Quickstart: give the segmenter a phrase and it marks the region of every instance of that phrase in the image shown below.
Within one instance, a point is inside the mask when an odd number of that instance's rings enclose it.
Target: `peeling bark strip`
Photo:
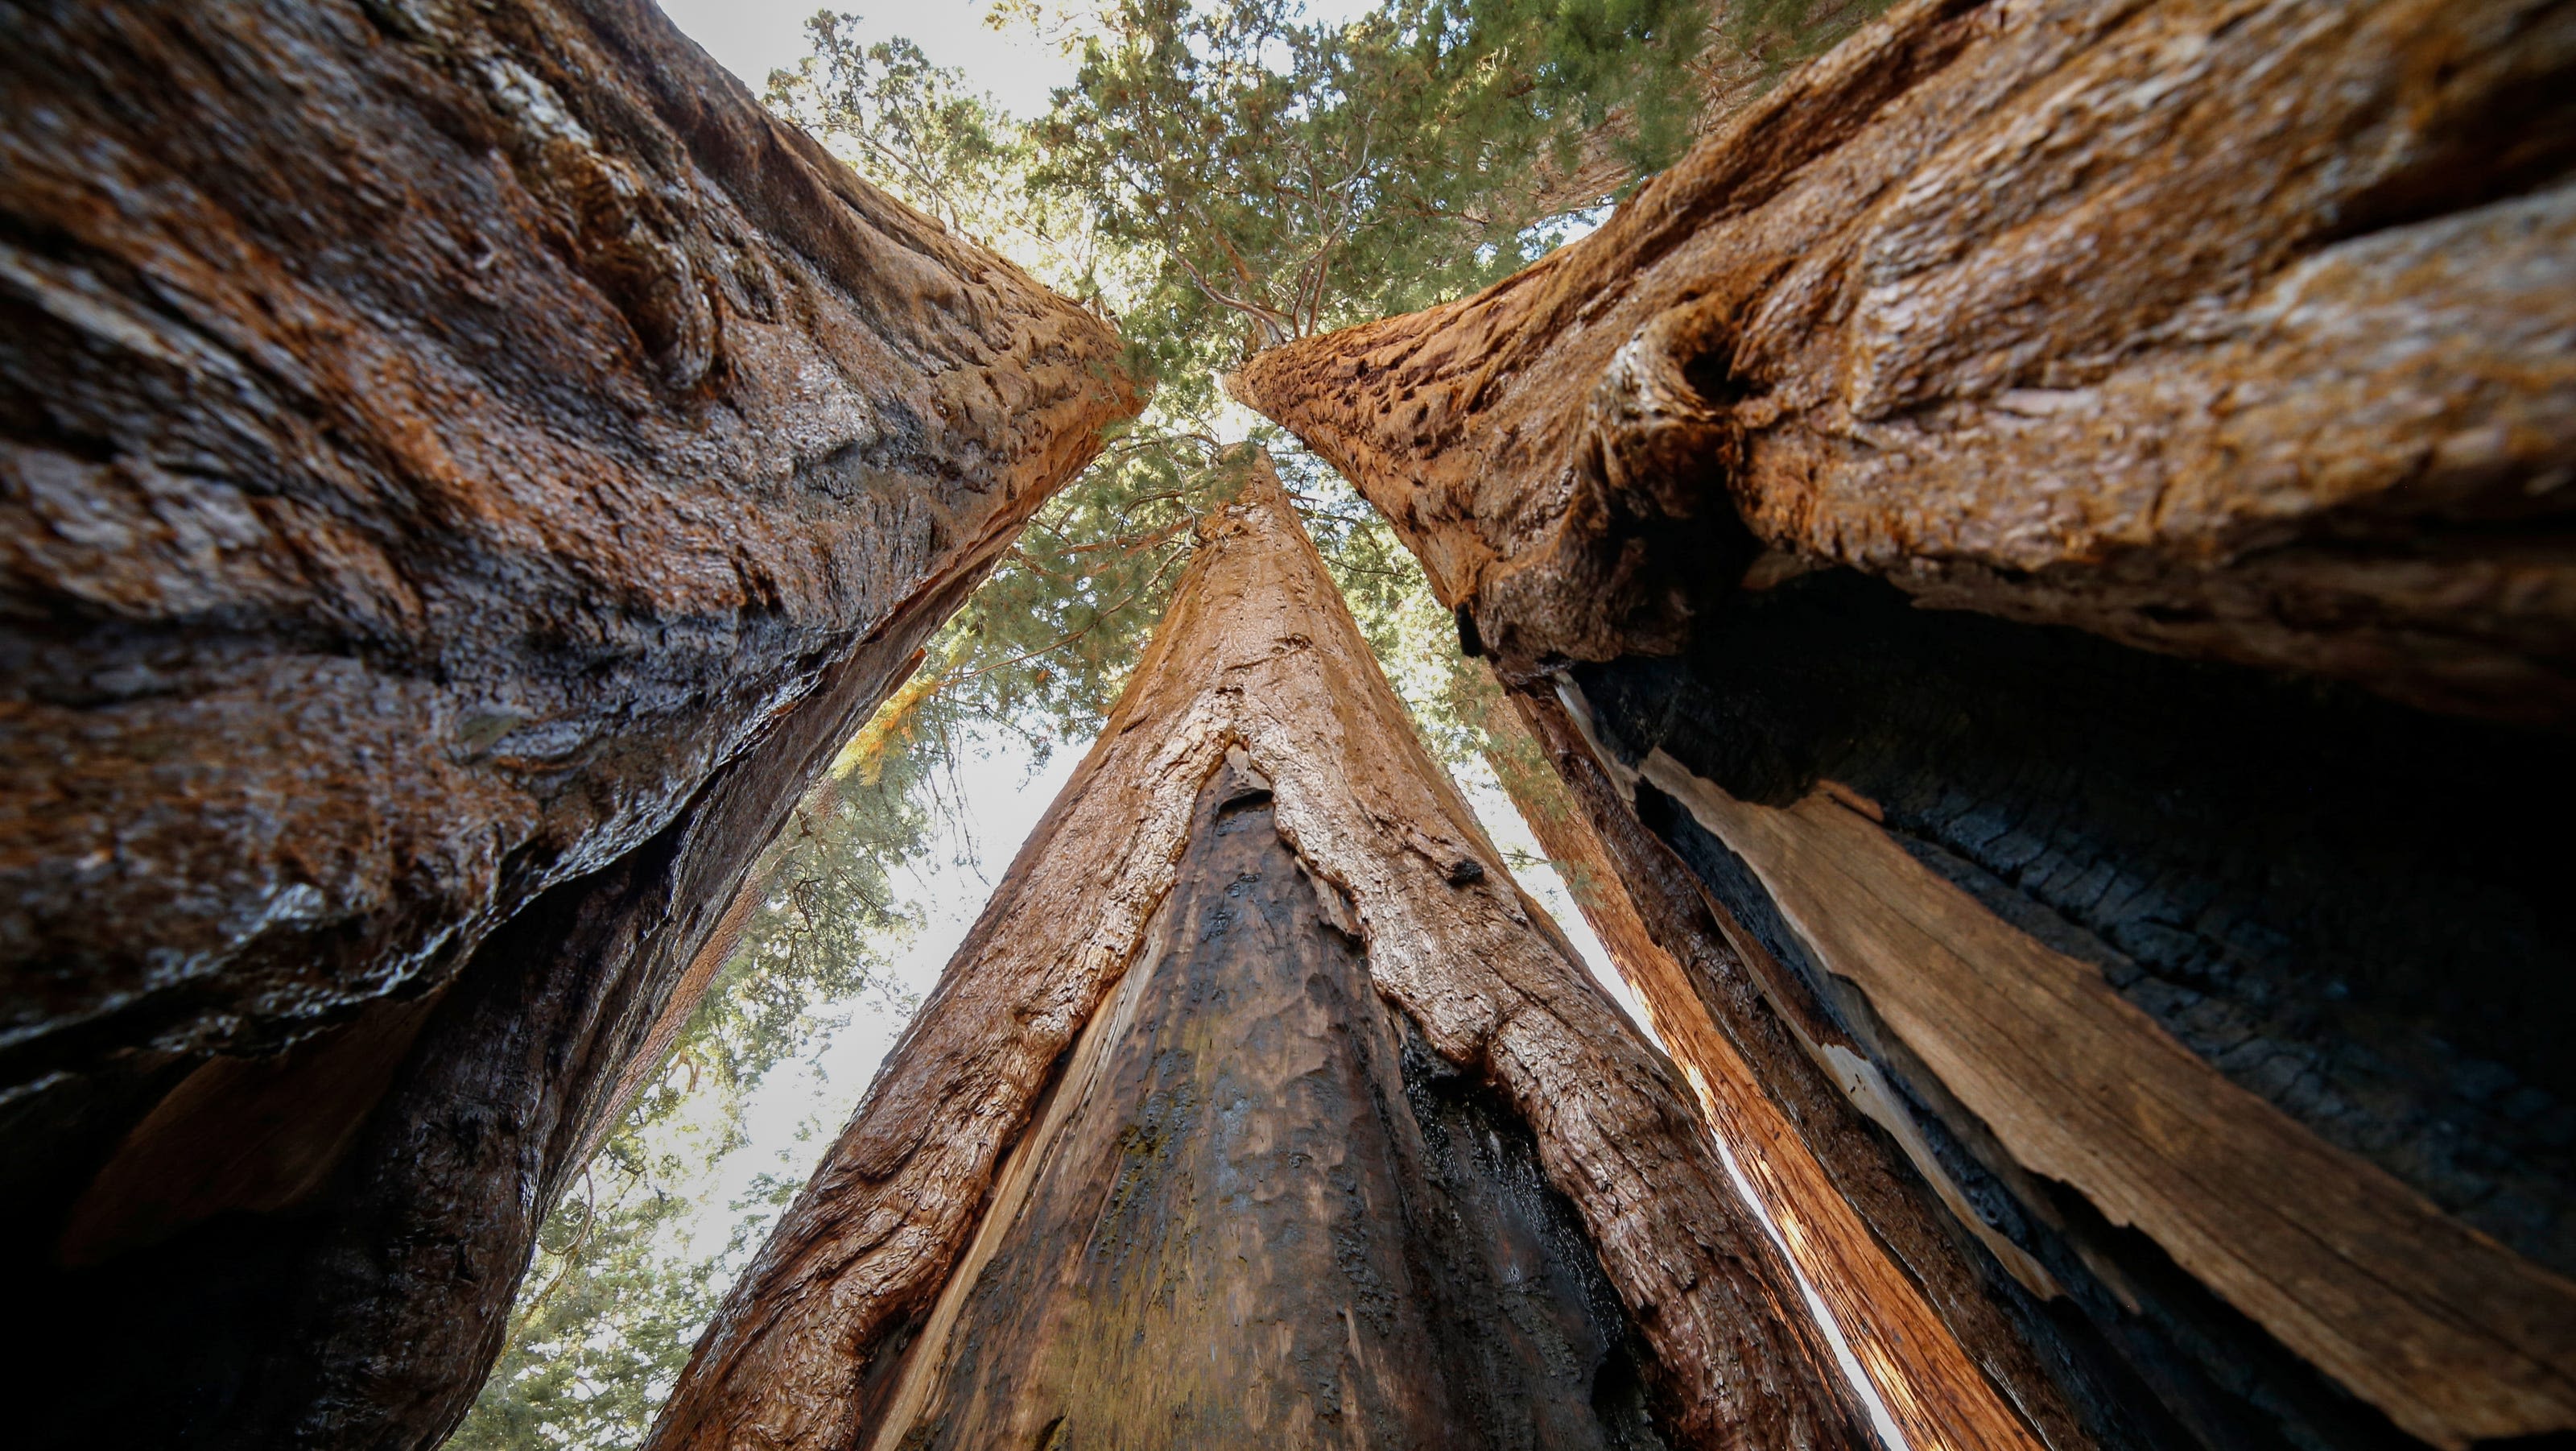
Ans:
[[[1421,749],[1263,460],[1254,455],[1245,499],[1221,512],[1102,737],[1033,835],[850,1125],[719,1314],[648,1443],[655,1451],[864,1445],[909,1375],[906,1356],[993,1200],[1006,1156],[1038,1120],[1051,1073],[1146,949],[1150,920],[1172,895],[1199,791],[1233,750],[1270,785],[1277,831],[1365,945],[1370,985],[1420,1033],[1429,1052],[1489,1090],[1530,1129],[1547,1182],[1571,1204],[1605,1272],[1651,1349],[1667,1439],[1685,1446],[1840,1446],[1863,1442],[1784,1266],[1735,1197],[1670,1073],[1586,979],[1552,926],[1510,884],[1468,808]]]
[[[1638,824],[1554,697],[1516,691],[1510,707],[1567,786],[1567,795],[1546,802],[1514,799],[1733,1155],[1784,1237],[1790,1257],[1832,1314],[1913,1451],[1990,1451],[2047,1446],[2060,1451],[2129,1441],[2100,1393],[2072,1398],[2050,1379],[2029,1341],[2034,1332],[1996,1306],[2011,1291],[1943,1233],[1940,1209],[1917,1191],[1901,1160],[1874,1144],[1866,1124],[1904,1112],[1855,1083],[1846,1102],[1825,1045],[1840,1038],[1811,1015],[1793,1016],[1771,1005],[1681,864]],[[2043,1285],[2047,1274],[1990,1231],[1989,1248]]]
[[[490,1361],[534,1232],[648,1032],[784,813],[1032,512],[1138,403],[1106,326],[872,189],[765,110],[643,0],[361,0],[212,6],[137,2],[0,6],[0,757],[0,1236],[23,1311],[58,1332],[11,1365],[31,1444],[421,1445],[455,1423]]]
[[[1768,1006],[1922,1175],[1923,1186],[2021,1282],[1987,1281],[2078,1406],[2106,1399],[2149,1443],[2391,1445],[2392,1425],[2320,1366],[2352,1360],[2355,1335],[2385,1351],[2420,1337],[2447,1367],[2403,1398],[2437,1410],[2462,1397],[2510,1408],[2514,1360],[2576,1336],[2547,1329],[2492,1357],[2459,1340],[2459,1323],[2501,1275],[2515,1304],[2559,1304],[2576,1249],[2576,1070],[2561,1042],[2576,993],[2560,862],[2530,849],[2527,823],[2576,811],[2576,777],[2558,740],[2409,711],[2359,694],[2131,650],[2088,635],[1913,608],[1886,584],[1836,570],[1793,580],[1705,620],[1688,656],[1573,666],[1555,687],[1589,707],[1582,735],[1624,788],[1592,792],[1605,837],[1652,832],[1687,866]],[[1890,910],[1840,846],[1778,861],[1718,819],[1696,820],[1675,770],[1753,811],[1829,802],[1872,823],[1921,874],[2010,929],[1854,958],[1829,950]],[[2287,1133],[2298,1150],[2205,1153],[2206,1139],[2134,1132],[2096,1100],[2153,1081],[2189,1122]],[[1998,1009],[1952,991],[2026,978],[2035,959],[2091,975],[2086,1015],[2060,1023],[2018,993]],[[2451,1288],[2376,1322],[2299,1311],[2328,1286],[2413,1283],[2427,1276]],[[2082,1174],[2064,1168],[2070,1146],[2008,1145],[1996,1117],[2072,1125]],[[1835,1177],[1882,1238],[1901,1246],[1901,1203],[1867,1193],[1836,1164]],[[2384,1382],[2420,1378],[2412,1348],[2368,1358],[2381,1405],[2421,1426]],[[1618,860],[1630,891],[1671,902],[1652,851]],[[1765,1086],[1797,1113],[1795,1065],[1755,1054]],[[2322,1238],[2272,1242],[2284,1196]],[[1585,780],[1567,728],[1550,739],[1570,781]],[[2105,1030],[2134,1064],[2104,1087]],[[2261,1253],[2210,1244],[2208,1225],[2266,1243]],[[1913,1004],[1902,1033],[1879,995]],[[2097,1047],[2060,1064],[2073,1034]],[[2028,1297],[2063,1294],[2035,1321]],[[2061,1165],[2043,1178],[2026,1153]]]
[[[1658,753],[1643,772],[1744,859],[1825,969],[1857,985],[1881,1020],[2025,1170],[2080,1190],[2110,1219],[2150,1234],[2181,1266],[2408,1431],[2443,1447],[2576,1428],[2576,1286],[2512,1254],[2357,1157],[2341,1153],[2204,1063],[2108,986],[2098,969],[2054,951],[1999,918],[1897,845],[1876,822],[1822,791],[1783,811],[1737,801]]]
[[[2546,0],[2126,0],[1918,0],[1750,105],[1589,237],[1475,298],[1266,352],[1236,378],[1237,396],[1293,428],[1385,510],[1505,669],[1677,648],[1693,614],[1728,589],[1831,564],[1882,574],[1925,603],[2072,625],[2155,650],[2329,674],[2432,709],[2530,721],[2576,721],[2576,559],[2568,526],[2576,464],[2576,257],[2576,8]]]

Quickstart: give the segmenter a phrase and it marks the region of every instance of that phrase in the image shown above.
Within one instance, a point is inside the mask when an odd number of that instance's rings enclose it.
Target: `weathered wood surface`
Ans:
[[[2212,1123],[2262,1122],[2309,1163],[2359,1174],[2359,1215],[2386,1231],[2308,1261],[2264,1250],[2278,1296],[2233,1284],[2190,1215],[2132,1217],[2126,1189],[2071,1191],[2011,1151],[1950,1075],[1982,1052],[1931,1064],[1801,929],[1848,930],[1838,879],[1774,880],[1741,843],[1640,787],[1637,818],[1675,848],[1788,998],[1813,994],[1816,1019],[1783,1018],[1899,1109],[1884,1116],[1925,1183],[2034,1296],[2062,1287],[2092,1328],[2050,1310],[2166,1433],[2217,1446],[2267,1438],[2352,1446],[2563,1426],[2548,1311],[2483,1368],[2459,1319],[2466,1286],[2548,1306],[2576,1252],[2575,1078],[2542,1025],[2565,1022],[2575,948],[2550,868],[2511,846],[2576,792],[2549,739],[2513,726],[2576,720],[2564,481],[2576,467],[2576,191],[2576,10],[2559,3],[2053,3],[1909,5],[1748,108],[1591,237],[1475,299],[1264,353],[1234,380],[1237,395],[1294,428],[1386,510],[1477,648],[1520,686],[1555,674],[1593,699],[1614,767],[1663,749],[1706,787],[1758,810],[1785,811],[1838,777],[1884,805],[1893,851],[2095,978],[2101,1011],[2162,1046],[2140,1057],[2210,1098]],[[2157,1196],[2261,1220],[2282,1190],[2275,1163],[2241,1152],[2185,1185],[2118,1124],[2065,1109],[2086,1130],[2054,1148],[2158,1178]],[[2365,1326],[2303,1298],[2345,1279],[2408,1284],[2442,1282]],[[1982,937],[1948,959],[1961,974],[2014,972],[2007,938]],[[2066,1083],[2015,1080],[2040,1115]],[[1900,953],[1884,982],[1931,970]]]
[[[1737,801],[1658,753],[1643,772],[1743,857],[1826,968],[1858,985],[1879,1017],[2023,1167],[2085,1193],[2112,1222],[2146,1231],[2192,1274],[2413,1435],[2445,1447],[2576,1428],[2576,1288],[2468,1229],[2375,1167],[2332,1148],[2269,1104],[2230,1083],[2109,987],[2096,967],[2056,952],[2010,925],[1909,854],[1844,797],[1821,791],[1784,810]]]
[[[714,772],[908,604],[981,567],[1136,399],[1113,374],[1111,331],[1013,268],[871,189],[763,108],[643,0],[519,4],[11,5],[0,75],[6,343],[0,345],[8,712],[0,720],[0,959],[7,961],[4,1081],[20,1085],[120,1047],[265,1052],[389,993],[434,985],[489,931],[547,888],[603,867],[665,827]]]
[[[854,179],[637,0],[431,4],[8,5],[0,67],[0,589],[0,1140],[14,1167],[0,1202],[23,1309],[62,1332],[10,1367],[37,1444],[419,1444],[445,1433],[488,1365],[533,1232],[631,1060],[785,811],[1029,515],[1139,402],[1099,321]]]
[[[1523,815],[1607,951],[1785,1239],[1791,1257],[1831,1312],[1907,1443],[1916,1448],[2075,1448],[2128,1441],[2116,1407],[2088,1397],[2073,1405],[2027,1342],[2028,1330],[1997,1310],[1995,1280],[2010,1272],[2045,1283],[2046,1275],[2008,1242],[1981,1235],[2014,1268],[1979,1271],[1914,1186],[1914,1175],[1870,1137],[1867,1122],[1904,1113],[1882,1082],[1837,1083],[1836,1064],[1860,1061],[1836,1031],[1789,998],[1777,971],[1752,970],[1680,861],[1643,829],[1555,696],[1511,692],[1511,719],[1487,721],[1488,730],[1519,732],[1564,788],[1552,794],[1503,774]],[[1965,1226],[1986,1230],[1970,1211]]]
[[[2570,1012],[2572,946],[2554,859],[2530,851],[2525,823],[2576,809],[2576,783],[2554,738],[2421,713],[2341,689],[2129,649],[2091,635],[1911,606],[1896,589],[1845,570],[1788,580],[1701,621],[1688,656],[1572,666],[1553,686],[1587,702],[1585,733],[1623,784],[1656,751],[1736,800],[1784,808],[1820,789],[1868,804],[1903,850],[2014,927],[2077,961],[2224,1080],[2288,1115],[2326,1144],[2375,1165],[2465,1224],[2564,1277],[2576,1263],[2576,1109],[2557,1028]],[[2057,1365],[2102,1371],[2112,1400],[2143,1399],[2146,1423],[2215,1447],[2280,1436],[2322,1445],[2392,1445],[2388,1422],[2188,1273],[2149,1235],[2112,1223],[2081,1194],[2026,1171],[1850,983],[1825,966],[1743,858],[1650,781],[1634,781],[1635,822],[1669,844],[1719,908],[1724,934],[1792,1026],[1874,1102],[1933,1192],[2006,1264],[2016,1252],[2044,1277],[2018,1271],[2063,1333],[2035,1340]],[[2277,1185],[2202,1182],[2191,1193],[2263,1200]],[[2023,1319],[2031,1307],[2007,1288],[2001,1306]],[[1882,1204],[1861,1204],[1883,1234]]]
[[[1475,298],[1267,351],[1235,378],[1237,396],[1295,430],[1382,507],[1509,674],[1548,660],[1670,651],[1727,590],[1827,564],[1880,573],[1926,603],[2077,626],[2152,649],[2324,673],[2430,708],[2533,721],[2576,719],[2576,589],[2566,526],[2576,435],[2576,194],[2561,181],[2576,150],[2576,8],[2546,0],[2383,0],[2347,7],[2288,0],[1917,0],[1751,104],[1588,237]]]
[[[1676,1446],[1852,1445],[1862,1438],[1786,1268],[1737,1199],[1670,1072],[1590,983],[1552,927],[1510,884],[1467,807],[1423,751],[1266,465],[1256,454],[1245,498],[1217,514],[1171,609],[1097,744],[1027,844],[840,1140],[721,1310],[648,1443],[651,1448],[840,1447],[866,1436],[902,1374],[904,1355],[986,1212],[1005,1155],[1033,1123],[1051,1070],[1136,959],[1187,843],[1192,801],[1231,749],[1273,784],[1276,827],[1308,871],[1340,895],[1376,991],[1420,1032],[1429,1050],[1493,1093],[1530,1127],[1547,1181],[1573,1205],[1608,1277],[1651,1348],[1664,1436]]]
[[[1228,767],[1203,789],[1172,894],[1110,1000],[1084,1029],[1030,1129],[1005,1160],[990,1205],[909,1357],[874,1448],[1032,1446],[1659,1448],[1628,1343],[1634,1335],[1569,1206],[1545,1184],[1526,1128],[1423,1048],[1374,990],[1359,946],[1330,925],[1319,888],[1278,834],[1266,782]]]

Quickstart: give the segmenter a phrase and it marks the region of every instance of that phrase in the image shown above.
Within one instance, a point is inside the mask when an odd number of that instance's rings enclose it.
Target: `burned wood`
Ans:
[[[2028,1329],[2035,1295],[2066,1334],[2031,1339],[2066,1398],[2202,1444],[2441,1445],[2576,1429],[2563,1357],[2576,1205],[2576,1081],[2537,1025],[2565,1022],[2576,946],[2551,858],[2515,844],[2576,797],[2556,736],[2576,715],[2565,477],[2576,470],[2573,11],[2549,4],[1910,4],[1749,107],[1592,236],[1474,299],[1264,353],[1233,386],[1347,471],[1415,551],[1470,642],[1516,687],[1573,693],[1611,773],[1646,773],[1629,816],[1686,861],[1784,1021],[1870,1085],[1920,1185],[2017,1283],[1991,1285],[1997,1309]],[[2276,1243],[2283,1166],[2297,1166],[2338,1209]],[[1966,981],[2022,983],[2009,1015],[1939,991]],[[1904,1211],[1840,1181],[1873,1227]],[[1653,863],[1629,854],[1618,871],[1649,897]]]
[[[2046,1271],[1972,1215],[1954,1221],[1906,1164],[1901,1103],[1771,964],[1747,965],[1761,950],[1709,903],[1686,867],[1641,826],[1554,696],[1514,691],[1508,704],[1565,789],[1550,797],[1505,775],[1515,801],[1736,1159],[1786,1239],[1791,1258],[1830,1309],[1907,1442],[1915,1448],[2138,1445],[2119,1397],[2078,1374],[2060,1386],[2033,1343],[2056,1351],[2059,1334],[2037,1313],[2028,1292],[2057,1293]]]

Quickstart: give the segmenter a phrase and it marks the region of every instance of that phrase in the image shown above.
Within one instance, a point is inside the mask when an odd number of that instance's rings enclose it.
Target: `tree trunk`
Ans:
[[[454,1423],[490,1360],[534,1231],[655,1020],[688,1011],[673,989],[785,812],[1033,511],[1138,403],[1106,326],[869,187],[757,103],[641,0],[342,4],[9,5],[0,130],[0,556],[8,561],[0,745],[0,1013],[8,1272],[51,1343],[13,1362],[36,1442],[420,1445]]]
[[[1866,1440],[1786,1265],[1738,1198],[1669,1068],[1592,986],[1551,924],[1511,886],[1469,810],[1423,752],[1262,457],[1245,452],[1246,494],[1215,518],[1167,617],[1095,747],[1024,849],[841,1138],[716,1318],[648,1443],[655,1450],[759,1446],[1280,1444],[1842,1446]],[[1655,1419],[1648,1437],[1618,1369],[1637,1359]]]
[[[2576,713],[2563,474],[2576,467],[2576,195],[2562,181],[2576,148],[2576,12],[2560,4],[2162,4],[1910,5],[1751,106],[1591,237],[1473,300],[1288,346],[1249,363],[1234,388],[1345,469],[1415,548],[1462,633],[1534,707],[1565,706],[1555,744],[1605,841],[1651,832],[1612,858],[1646,922],[1851,1204],[2001,1387],[2022,1384],[1994,1350],[2019,1337],[2093,1434],[2230,1445],[2465,1443],[2576,1427],[2576,1074],[2556,1030],[2576,1012],[2576,940],[2554,856],[2527,850],[2528,823],[2576,807],[2560,730]],[[1890,1195],[1806,1113],[1819,1072],[1871,1120]],[[1666,848],[1703,890],[1724,954],[1677,936]],[[1917,1215],[1937,1203],[1973,1275],[1940,1269]],[[1978,1281],[2014,1335],[1993,1338],[1957,1313]],[[1734,973],[1759,984],[1761,1014],[1708,988]],[[1765,1056],[1766,1013],[1810,1065]]]
[[[1547,1189],[1530,1135],[1518,1117],[1426,1047],[1371,989],[1365,954],[1328,922],[1317,888],[1279,835],[1269,791],[1250,770],[1224,767],[1200,794],[1173,888],[1113,996],[1085,1027],[1000,1173],[991,1202],[934,1307],[869,1444],[935,1447],[1346,1444],[1616,1447],[1658,1446],[1637,1366],[1646,1354],[1563,1197]]]
[[[1926,603],[2075,626],[2156,650],[2323,673],[2432,708],[2538,722],[2576,718],[2576,596],[2562,477],[2576,466],[2576,192],[2559,183],[2576,154],[2576,24],[2564,6],[2524,0],[2381,0],[2348,12],[2283,0],[2001,6],[1950,0],[1907,5],[1740,112],[1594,235],[1476,298],[1270,351],[1235,380],[1244,401],[1289,423],[1416,537],[1442,598],[1465,606],[1504,669],[1679,645],[1691,616],[1736,586],[1835,564],[1883,576]]]

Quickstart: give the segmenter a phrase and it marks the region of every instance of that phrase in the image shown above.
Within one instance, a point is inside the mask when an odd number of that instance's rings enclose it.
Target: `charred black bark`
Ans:
[[[1736,799],[1783,806],[1827,782],[1864,800],[1903,847],[2015,928],[2084,963],[2227,1078],[2543,1266],[2576,1270],[2576,1112],[2559,1028],[2576,1014],[2576,918],[2560,885],[2562,855],[2535,847],[2529,828],[2576,805],[2576,778],[2550,735],[2421,714],[2335,686],[2147,654],[2068,630],[1913,608],[1888,585],[1828,572],[1741,597],[1702,625],[1688,656],[1575,666],[1567,673],[1599,743],[1631,769],[1656,752]],[[1638,780],[1634,808],[1826,1018],[1866,1045],[1902,1088],[1942,1164],[1986,1220],[2042,1262],[2072,1298],[2046,1307],[1998,1277],[1997,1296],[2043,1339],[2051,1320],[2073,1359],[2125,1363],[2129,1382],[2201,1445],[2386,1446],[2412,1441],[2185,1273],[2147,1236],[2114,1226],[2080,1196],[1997,1167],[1984,1130],[1876,1019],[1865,996],[1822,966],[1748,864],[1668,794]]]

